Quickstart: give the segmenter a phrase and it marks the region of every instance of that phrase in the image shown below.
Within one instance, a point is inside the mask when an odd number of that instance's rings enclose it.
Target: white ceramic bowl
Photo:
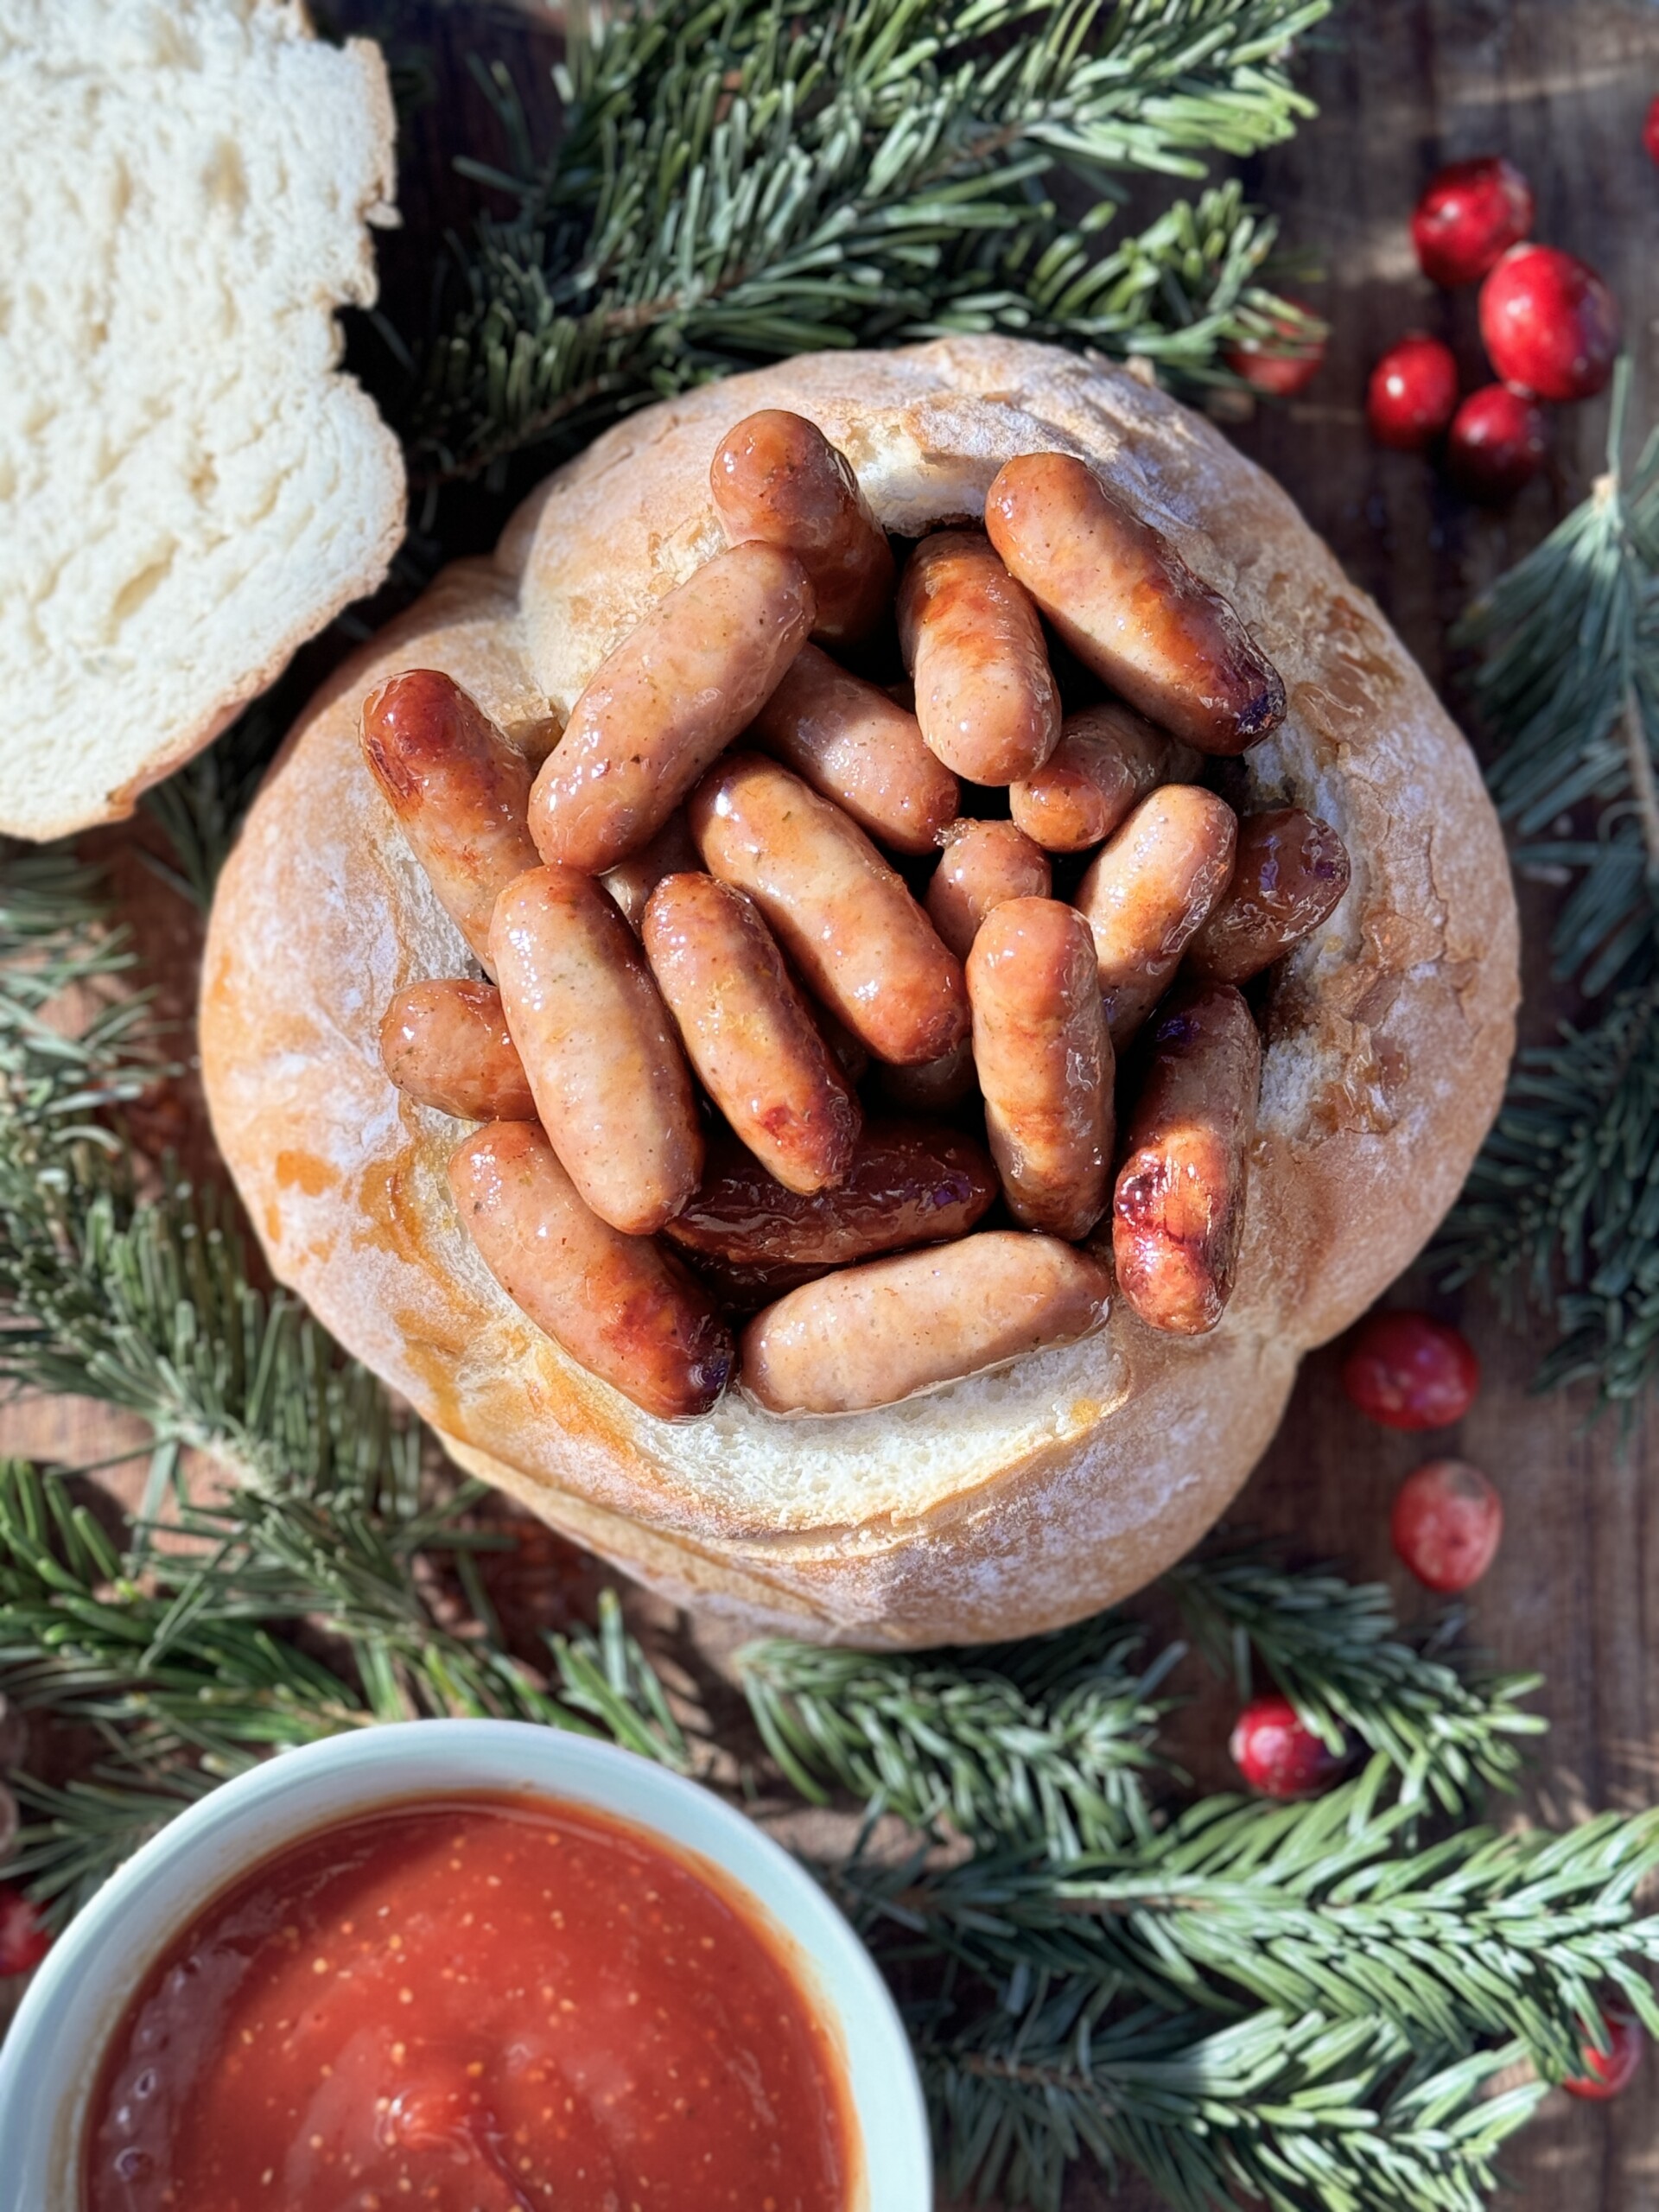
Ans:
[[[378,1726],[291,1751],[226,1785],[177,1818],[112,1878],[49,1953],[0,2049],[0,2212],[80,2212],[79,2147],[103,2049],[157,1955],[217,1892],[256,1862],[302,1835],[393,1802],[442,1793],[531,1792],[591,1807],[635,1826],[718,1871],[777,1940],[842,2056],[855,2153],[850,2212],[931,2212],[931,2164],[924,2107],[913,2060],[890,1996],[861,1944],[809,1875],[754,1826],[706,1790],[623,1750],[549,1728],[503,1721],[435,1720]]]

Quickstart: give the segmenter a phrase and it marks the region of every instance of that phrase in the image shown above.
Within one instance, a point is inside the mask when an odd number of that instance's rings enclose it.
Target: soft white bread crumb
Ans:
[[[38,840],[130,813],[137,793],[200,749],[341,607],[382,581],[403,531],[405,486],[398,445],[363,391],[339,371],[338,305],[372,302],[376,279],[366,222],[391,222],[393,118],[384,61],[373,44],[322,45],[291,0],[0,0],[0,198],[8,222],[0,289],[0,830]]]

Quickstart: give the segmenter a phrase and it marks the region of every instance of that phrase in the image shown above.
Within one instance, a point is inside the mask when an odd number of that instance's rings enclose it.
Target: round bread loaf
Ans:
[[[1302,1352],[1346,1326],[1415,1255],[1454,1197],[1500,1097],[1517,999],[1516,925],[1503,844],[1471,753],[1402,647],[1279,489],[1203,421],[1128,374],[1037,344],[965,339],[885,353],[807,356],[639,413],[551,478],[515,516],[493,560],[455,565],[316,699],[263,791],[220,884],[206,959],[200,1046],[217,1135],[276,1274],[443,1433],[454,1456],[585,1543],[671,1596],[826,1639],[894,1646],[1002,1637],[1056,1627],[1133,1591],[1190,1546],[1225,1507],[1274,1430]],[[1338,827],[1353,861],[1348,896],[1274,976],[1238,1287],[1218,1329],[1198,1340],[1157,1336],[1119,1303],[1103,1332],[875,1413],[783,1420],[734,1392],[701,1421],[658,1421],[577,1367],[497,1287],[455,1215],[444,1169],[461,1126],[395,1093],[380,1067],[377,1027],[393,990],[421,977],[470,973],[468,958],[359,755],[358,710],[372,684],[410,664],[446,669],[522,744],[543,750],[597,665],[648,608],[723,544],[707,483],[714,447],[734,420],[764,405],[806,414],[849,456],[876,515],[895,533],[978,518],[996,469],[1015,454],[1058,449],[1083,455],[1233,604],[1286,680],[1287,719],[1242,762],[1252,807],[1300,804]]]

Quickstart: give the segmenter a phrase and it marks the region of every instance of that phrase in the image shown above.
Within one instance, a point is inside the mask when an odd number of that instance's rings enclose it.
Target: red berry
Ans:
[[[1427,1461],[1409,1475],[1396,1495],[1391,1516],[1391,1538],[1398,1558],[1424,1586],[1436,1592],[1452,1593],[1469,1588],[1487,1571],[1497,1550],[1503,1529],[1502,1497],[1486,1476],[1471,1465],[1453,1458]]]
[[[1620,314],[1612,293],[1596,272],[1576,257],[1553,247],[1529,245],[1514,248],[1497,264],[1482,285],[1478,308],[1481,334],[1493,366],[1502,379],[1545,400],[1568,401],[1591,397],[1604,389],[1611,373],[1620,340]]]
[[[1447,165],[1438,172],[1422,194],[1411,219],[1411,232],[1421,269],[1435,283],[1449,288],[1479,281],[1510,247],[1525,238],[1533,221],[1534,202],[1531,189],[1522,174],[1505,158],[1491,156]]]
[[[1643,134],[1644,146],[1651,160],[1659,165],[1659,96],[1656,96],[1648,110]]]
[[[1342,1386],[1352,1403],[1369,1418],[1396,1429],[1422,1430],[1446,1427],[1463,1418],[1478,1393],[1480,1373],[1478,1357],[1459,1331],[1417,1311],[1389,1310],[1368,1315],[1353,1334],[1342,1369]]]
[[[1301,1721],[1289,1699],[1273,1694],[1255,1700],[1242,1710],[1230,1740],[1230,1753],[1249,1787],[1259,1794],[1278,1799],[1292,1799],[1316,1793],[1332,1778],[1343,1764],[1343,1758]]]
[[[0,1885],[0,1978],[27,1974],[41,1964],[54,1941],[30,1901],[17,1891]]]
[[[1495,384],[1479,389],[1463,401],[1453,418],[1447,438],[1446,461],[1449,473],[1460,489],[1473,499],[1496,502],[1510,498],[1537,474],[1547,454],[1547,424],[1541,409],[1531,399],[1503,385]]]
[[[1254,388],[1282,398],[1296,396],[1306,388],[1325,362],[1327,327],[1299,301],[1287,302],[1308,319],[1299,322],[1281,315],[1273,318],[1271,336],[1243,340],[1223,349],[1224,365]]]
[[[1387,352],[1376,365],[1368,386],[1366,412],[1372,435],[1378,444],[1395,449],[1412,451],[1425,448],[1448,426],[1457,405],[1459,385],[1456,360],[1446,345],[1424,333],[1411,333]]]
[[[1643,2030],[1633,2014],[1623,2004],[1613,2003],[1602,2007],[1601,2015],[1610,2047],[1605,2051],[1598,2050],[1586,2041],[1583,2046],[1584,2072],[1566,2080],[1562,2085],[1570,2094],[1587,2101],[1605,2101],[1618,2095],[1630,2082],[1639,2066],[1646,2042]]]

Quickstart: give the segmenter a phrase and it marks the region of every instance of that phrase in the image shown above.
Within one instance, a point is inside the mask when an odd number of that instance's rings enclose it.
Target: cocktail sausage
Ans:
[[[611,868],[652,838],[718,754],[744,729],[784,673],[812,626],[814,601],[804,569],[791,554],[755,540],[717,555],[659,603],[604,661],[575,703],[563,736],[537,776],[530,800],[530,828],[543,860],[597,874]]]
[[[760,541],[787,550],[802,561],[817,601],[815,633],[832,643],[861,639],[877,625],[893,597],[894,563],[886,535],[863,497],[850,463],[811,421],[787,410],[765,410],[750,416],[731,429],[717,449],[710,470],[711,492],[729,542]]]
[[[1093,931],[1111,1037],[1120,1051],[1168,985],[1188,943],[1225,890],[1233,866],[1237,818],[1223,800],[1198,785],[1160,786],[1136,807],[1086,871],[1074,899]]]
[[[1350,860],[1342,839],[1332,826],[1298,808],[1243,816],[1240,820],[1236,860],[1230,884],[1187,948],[1185,962],[1189,972],[1205,979],[1240,983],[1269,966],[1326,919],[1340,901],[1350,882]]]
[[[924,742],[916,717],[880,690],[849,673],[814,646],[805,645],[755,718],[749,736],[825,797],[838,804],[872,838],[897,851],[918,855],[932,849],[938,832],[957,815],[960,796],[957,780]]]
[[[1003,785],[1032,774],[1053,751],[1060,734],[1060,705],[1039,618],[1028,594],[1008,572],[987,540],[976,531],[945,531],[924,539],[910,558],[900,585],[898,607],[900,642],[915,686],[915,709],[925,742],[949,769],[977,783]]]
[[[1150,720],[1205,753],[1236,755],[1277,728],[1286,711],[1285,685],[1224,598],[1199,580],[1161,535],[1104,486],[1085,462],[1069,454],[1049,453],[1020,456],[1006,464],[991,486],[986,505],[986,525],[996,550],[1077,657]]]
[[[701,861],[689,830],[683,808],[677,809],[648,842],[598,879],[636,933],[639,931],[646,904],[658,884],[667,875],[700,869]]]
[[[420,981],[395,994],[379,1029],[382,1063],[393,1084],[419,1103],[465,1121],[529,1121],[537,1111],[520,1057],[507,1029],[499,993],[490,984],[465,980]]]
[[[1087,850],[1105,840],[1142,798],[1171,777],[1172,755],[1178,751],[1168,738],[1126,706],[1105,702],[1066,717],[1057,749],[1034,775],[1011,786],[1009,799],[1014,823],[1046,851],[1067,853]],[[1193,756],[1179,747],[1185,761]]]
[[[942,834],[943,855],[929,883],[925,903],[929,915],[942,940],[958,958],[965,959],[984,919],[996,906],[1012,899],[1047,897],[1051,886],[1051,867],[1045,853],[1011,821],[965,819],[951,823]]]
[[[525,820],[531,785],[529,764],[465,691],[443,671],[418,668],[389,678],[369,694],[361,710],[361,743],[365,760],[445,908],[480,962],[487,965],[490,921],[499,892],[539,860]]]

